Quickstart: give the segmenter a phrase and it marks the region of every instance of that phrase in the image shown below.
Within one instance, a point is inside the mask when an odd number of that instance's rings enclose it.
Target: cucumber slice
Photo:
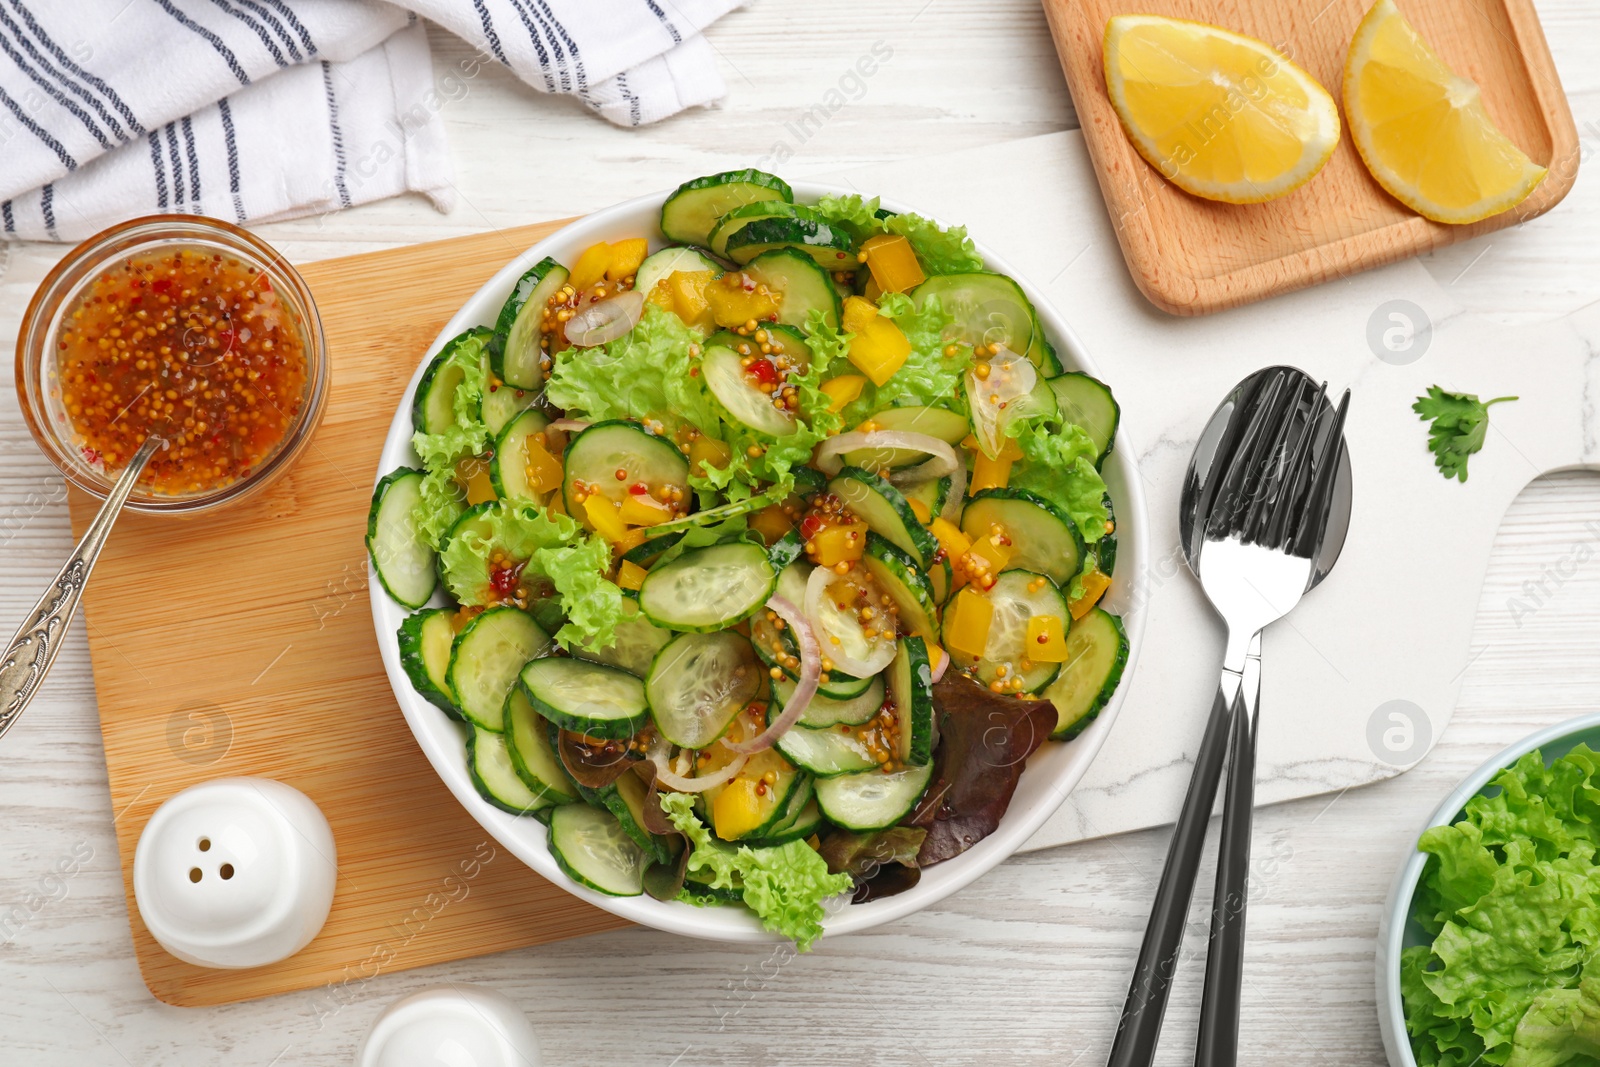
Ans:
[[[413,401],[413,429],[426,434],[438,434],[456,425],[455,399],[457,390],[465,376],[465,365],[480,358],[492,335],[492,330],[480,327],[468,330],[447,342],[429,365],[417,387]]]
[[[870,722],[884,704],[885,688],[882,676],[874,676],[860,694],[850,698],[836,699],[823,695],[820,691],[809,701],[798,722],[800,726],[818,730],[841,725],[857,726]],[[774,703],[779,708],[786,706],[798,683],[787,677],[770,681]]]
[[[775,542],[768,546],[768,554],[773,566],[781,571],[799,558],[803,551],[804,543],[795,529],[791,529]]]
[[[588,649],[576,644],[572,652],[579,658],[619,668],[641,678],[647,676],[655,657],[675,635],[672,631],[655,626],[639,612],[635,602],[628,600],[621,607],[626,617],[615,625],[613,644],[602,649]]]
[[[745,271],[759,283],[765,283],[770,290],[783,294],[778,315],[779,323],[797,327],[806,326],[811,310],[820,310],[827,325],[837,329],[841,320],[841,301],[827,272],[808,254],[787,247],[760,254],[746,264]]]
[[[937,642],[939,635],[936,601],[932,584],[913,558],[875,533],[869,531],[865,554],[861,562],[877,583],[889,596],[898,610],[902,629],[931,642]]]
[[[740,773],[727,783],[705,790],[703,794],[716,835],[724,840],[747,840],[760,838],[781,822],[787,814],[789,800],[807,777],[776,748],[769,748],[753,755]],[[729,807],[736,813],[750,812],[734,826],[719,820],[719,802],[728,791],[737,793]],[[718,745],[707,771],[714,771],[721,760],[734,758],[734,754]],[[742,833],[734,832],[747,825]]]
[[[576,481],[618,503],[628,494],[630,485],[643,481],[653,491],[663,485],[670,485],[688,493],[688,462],[682,453],[666,439],[650,434],[636,422],[613,420],[593,424],[576,435],[568,444],[563,456],[563,499],[568,514],[588,526],[583,507],[576,500],[573,487]],[[618,469],[624,472],[623,479],[616,476]]]
[[[790,761],[820,779],[878,769],[882,763],[873,754],[863,736],[865,731],[858,727],[838,725],[832,727],[816,729],[800,726],[790,729],[777,739],[776,746]],[[769,720],[776,717],[778,712],[776,706],[769,708]]]
[[[412,468],[400,468],[382,478],[374,488],[369,513],[365,542],[375,572],[381,585],[394,600],[408,608],[419,608],[430,599],[437,585],[437,555],[424,539],[415,519],[424,476],[423,472]]]
[[[795,485],[794,492],[802,497],[806,497],[823,492],[826,486],[826,478],[820,471],[808,466],[800,466],[791,470],[795,477]]]
[[[668,533],[652,537],[624,553],[622,558],[637,565],[648,568],[660,554],[683,538],[683,531],[674,531]]]
[[[455,695],[457,705],[469,721],[492,732],[503,730],[503,715],[506,698],[524,664],[545,653],[550,643],[548,636],[530,615],[511,605],[488,608],[471,620],[454,639],[447,675],[450,692]]]
[[[473,725],[467,740],[467,757],[469,776],[478,792],[494,806],[512,814],[524,815],[549,806],[554,802],[545,795],[531,789],[517,774],[505,737],[501,734]]]
[[[1040,359],[1036,361],[1040,370],[1048,379],[1061,375],[1065,369],[1060,360],[1055,348],[1045,336],[1041,326],[1035,316],[1035,336],[1034,348],[1042,350]],[[1030,359],[1032,354],[1030,349]]]
[[[933,769],[930,763],[889,773],[875,770],[818,781],[816,787],[817,799],[823,815],[837,825],[856,831],[872,831],[892,826],[908,814],[927,789]]]
[[[504,734],[516,773],[531,790],[555,803],[569,803],[579,799],[579,788],[569,775],[551,743],[547,722],[533,707],[520,687],[513,687],[507,698],[504,716],[506,726]]]
[[[906,486],[898,487],[909,504],[917,502],[927,509],[930,521],[941,514],[952,484],[950,477],[929,480]]]
[[[1006,691],[1026,693],[1039,692],[1056,677],[1060,664],[1028,660],[1026,669],[1021,665],[1026,658],[1026,632],[1028,620],[1035,615],[1052,615],[1061,619],[1064,627],[1070,626],[1070,616],[1066,601],[1054,583],[1044,576],[1021,570],[1009,570],[1000,575],[987,595],[993,605],[993,616],[983,657],[977,659],[950,647],[947,634],[944,646],[956,666],[970,671],[986,686],[1002,676],[1008,684],[1019,678],[1023,687]],[[1007,668],[1004,677],[997,670],[1002,664]]]
[[[684,633],[671,640],[654,659],[644,687],[651,715],[661,735],[673,744],[692,749],[705,748],[722,735],[737,714],[755,698],[760,687],[761,668],[749,641],[735,632],[725,630],[714,633]]]
[[[796,415],[774,405],[771,394],[760,391],[752,379],[746,374],[739,355],[734,349],[721,345],[708,345],[700,362],[706,385],[732,418],[752,430],[773,437],[786,437],[795,431]]]
[[[777,200],[792,203],[795,198],[789,186],[776,176],[754,169],[725,172],[695,179],[681,185],[663,203],[659,227],[667,240],[680,244],[704,246],[708,243],[711,231],[722,216],[741,206],[761,201]]]
[[[1128,658],[1129,642],[1119,618],[1097,606],[1072,624],[1067,636],[1067,659],[1056,678],[1043,693],[1057,708],[1058,720],[1052,739],[1069,740],[1081,734],[1094,720],[1116,690]]]
[[[495,441],[490,470],[491,481],[497,495],[503,499],[523,499],[541,502],[547,494],[535,492],[529,484],[527,474],[528,442],[530,438],[546,429],[550,420],[540,411],[526,410],[512,420],[499,434]],[[503,387],[500,392],[511,391]]]
[[[1010,540],[1012,554],[1005,568],[1042,573],[1060,586],[1065,586],[1079,573],[1086,549],[1084,540],[1070,516],[1043,498],[1026,490],[1003,488],[984,490],[972,497],[963,512],[961,523],[963,533],[975,542],[990,535],[992,527],[998,525]]]
[[[743,205],[724,214],[713,228],[706,246],[716,255],[726,258],[728,241],[735,234],[756,220],[769,217],[803,218],[817,221],[818,217],[810,208],[779,200],[766,200]]]
[[[967,344],[997,344],[1017,353],[1032,356],[1035,320],[1033,307],[1017,284],[1007,276],[988,271],[933,276],[920,285],[912,294],[913,303],[919,311],[932,299],[937,299],[941,307],[954,320],[946,332],[950,340]]]
[[[984,375],[979,377],[977,364],[963,376],[963,386],[972,414],[973,435],[984,453],[992,458],[998,455],[1007,438],[1007,427],[1020,419],[1040,416],[1054,418],[1057,408],[1054,393],[1033,365],[1008,349],[983,362]]]
[[[877,605],[882,594],[869,577],[852,570],[848,577],[836,577],[831,569],[819,568],[812,571],[808,580],[806,612],[817,638],[823,661],[823,676],[831,679],[832,669],[828,662],[838,660],[853,661],[852,667],[867,678],[890,665],[895,653],[895,643],[891,628],[882,617],[864,621],[859,614],[858,601],[865,599],[868,605]],[[830,688],[829,695],[838,695]]]
[[[802,774],[798,788],[791,793],[783,815],[774,824],[764,830],[761,838],[743,838],[754,848],[771,845],[781,845],[796,838],[808,837],[822,817],[822,809],[816,806],[816,783],[810,774]]]
[[[612,783],[598,790],[585,790],[586,798],[591,804],[599,803],[615,817],[626,835],[640,847],[651,861],[665,863],[672,859],[672,847],[667,840],[651,833],[646,829],[644,809],[648,799],[648,787],[640,777],[633,773],[625,772]]]
[[[491,438],[497,437],[514,418],[534,405],[536,398],[532,392],[515,388],[503,383],[497,386],[490,385],[481,402],[481,416]]]
[[[890,693],[894,704],[898,723],[898,759],[906,765],[922,765],[930,762],[934,745],[934,711],[932,697],[932,675],[926,645],[920,637],[912,636],[900,639],[898,653],[888,672]]]
[[[611,896],[637,896],[643,892],[642,878],[646,860],[644,852],[626,833],[612,813],[582,803],[559,806],[552,813],[549,824],[549,846],[553,857],[565,873],[579,884]]]
[[[955,446],[972,431],[967,417],[938,407],[908,405],[888,408],[873,415],[868,420],[880,429],[925,434]],[[914,450],[887,448],[856,449],[843,455],[844,463],[875,471],[917,465],[929,459],[926,453]]]
[[[1065,422],[1075,424],[1084,430],[1098,449],[1097,466],[1112,449],[1120,417],[1120,407],[1107,385],[1088,375],[1074,372],[1050,378],[1048,383],[1057,400],[1059,417]]]
[[[398,629],[398,641],[401,663],[414,688],[429,701],[456,719],[463,718],[451,695],[447,674],[455,633],[452,623],[454,608],[434,608],[419,611],[407,617]]]
[[[616,740],[630,737],[645,725],[648,717],[643,681],[620,669],[579,659],[548,657],[528,662],[520,674],[520,683],[534,709],[553,725],[600,740]]]
[[[763,254],[776,249],[789,248],[806,255],[827,272],[854,272],[858,265],[852,241],[848,233],[814,217],[769,217],[755,219],[730,236],[726,245],[728,257],[738,264],[747,264]]]
[[[758,612],[751,620],[751,639],[758,656],[770,667],[778,667],[791,680],[797,679],[799,672],[799,650],[789,629],[777,629],[775,613],[770,618],[766,612]],[[775,593],[787,599],[798,608],[803,608],[806,598],[806,584],[813,569],[810,564],[796,559],[781,571]],[[818,693],[830,699],[848,700],[859,696],[870,687],[873,678],[857,678],[838,672],[829,672],[819,683]]]
[[[568,270],[547,256],[521,276],[499,312],[492,337],[487,344],[491,370],[496,378],[515,389],[533,391],[542,388],[544,376],[540,331],[543,313],[550,299],[568,281]]]
[[[828,491],[841,499],[847,507],[865,522],[870,530],[911,555],[917,565],[925,567],[939,549],[938,541],[920,522],[899,490],[880,476],[862,468],[846,466],[829,482]]]
[[[635,275],[635,289],[648,296],[658,283],[676,272],[700,272],[709,271],[716,275],[723,273],[723,266],[699,249],[686,247],[671,247],[652,254],[642,262]]]
[[[670,562],[648,571],[639,591],[639,605],[646,617],[657,625],[676,630],[704,632],[730,628],[757,612],[771,595],[779,577],[762,546],[740,541],[689,550]]]

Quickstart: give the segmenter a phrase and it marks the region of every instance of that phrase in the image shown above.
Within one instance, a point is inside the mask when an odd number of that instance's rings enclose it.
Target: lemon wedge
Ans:
[[[1283,196],[1305,183],[1323,167],[1337,145],[1341,125],[1332,96],[1309,74],[1262,41],[1207,24],[1152,15],[1119,15],[1108,20],[1104,43],[1105,75],[1109,96],[1130,139],[1140,154],[1174,184],[1196,196],[1232,203],[1255,203]]]
[[[1366,14],[1352,39],[1345,72],[1342,95],[1354,142],[1370,173],[1391,195],[1427,218],[1443,223],[1470,223],[1507,210],[1524,200],[1545,177],[1547,170],[1534,163],[1496,127],[1484,107],[1477,84],[1452,72],[1397,10],[1393,0],[1378,0]]]

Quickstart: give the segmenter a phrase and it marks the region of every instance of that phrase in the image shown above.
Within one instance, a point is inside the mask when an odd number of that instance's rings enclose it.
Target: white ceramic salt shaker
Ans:
[[[336,883],[336,854],[332,830],[318,806],[300,791],[275,780],[250,777],[219,778],[184,789],[159,807],[141,834],[135,852],[133,878],[135,897],[141,918],[159,944],[177,958],[202,967],[234,969],[267,965],[291,956],[316,937],[329,913]]]
[[[357,1053],[357,1067],[540,1067],[541,1059],[537,1036],[520,1008],[502,993],[483,986],[458,983],[427,988],[393,1003],[375,1021]]]

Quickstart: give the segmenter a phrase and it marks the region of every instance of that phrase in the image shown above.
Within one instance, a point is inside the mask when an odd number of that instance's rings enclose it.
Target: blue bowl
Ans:
[[[1494,777],[1528,753],[1540,749],[1547,765],[1583,742],[1600,751],[1600,713],[1574,718],[1527,736],[1484,762],[1443,800],[1413,841],[1411,853],[1397,874],[1379,930],[1376,961],[1376,991],[1380,1032],[1391,1067],[1417,1067],[1406,1030],[1400,983],[1400,955],[1405,948],[1430,944],[1432,940],[1413,916],[1413,898],[1428,856],[1415,850],[1422,831],[1456,822],[1468,801],[1483,791]]]

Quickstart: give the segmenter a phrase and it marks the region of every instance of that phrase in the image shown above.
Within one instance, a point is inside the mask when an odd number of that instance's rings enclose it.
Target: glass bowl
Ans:
[[[157,492],[143,478],[126,502],[129,510],[160,514],[193,514],[242,500],[270,484],[290,466],[309,441],[323,413],[329,388],[329,358],[320,319],[307,285],[284,257],[262,239],[221,220],[185,215],[160,215],[138,218],[112,227],[79,245],[56,265],[37,289],[24,317],[18,337],[15,381],[23,417],[40,448],[71,484],[103,500],[118,474],[86,456],[85,439],[74,426],[63,403],[58,360],[63,323],[93,282],[135,256],[184,249],[231,256],[264,275],[304,348],[306,365],[301,403],[280,440],[243,475],[231,481],[185,493]]]

